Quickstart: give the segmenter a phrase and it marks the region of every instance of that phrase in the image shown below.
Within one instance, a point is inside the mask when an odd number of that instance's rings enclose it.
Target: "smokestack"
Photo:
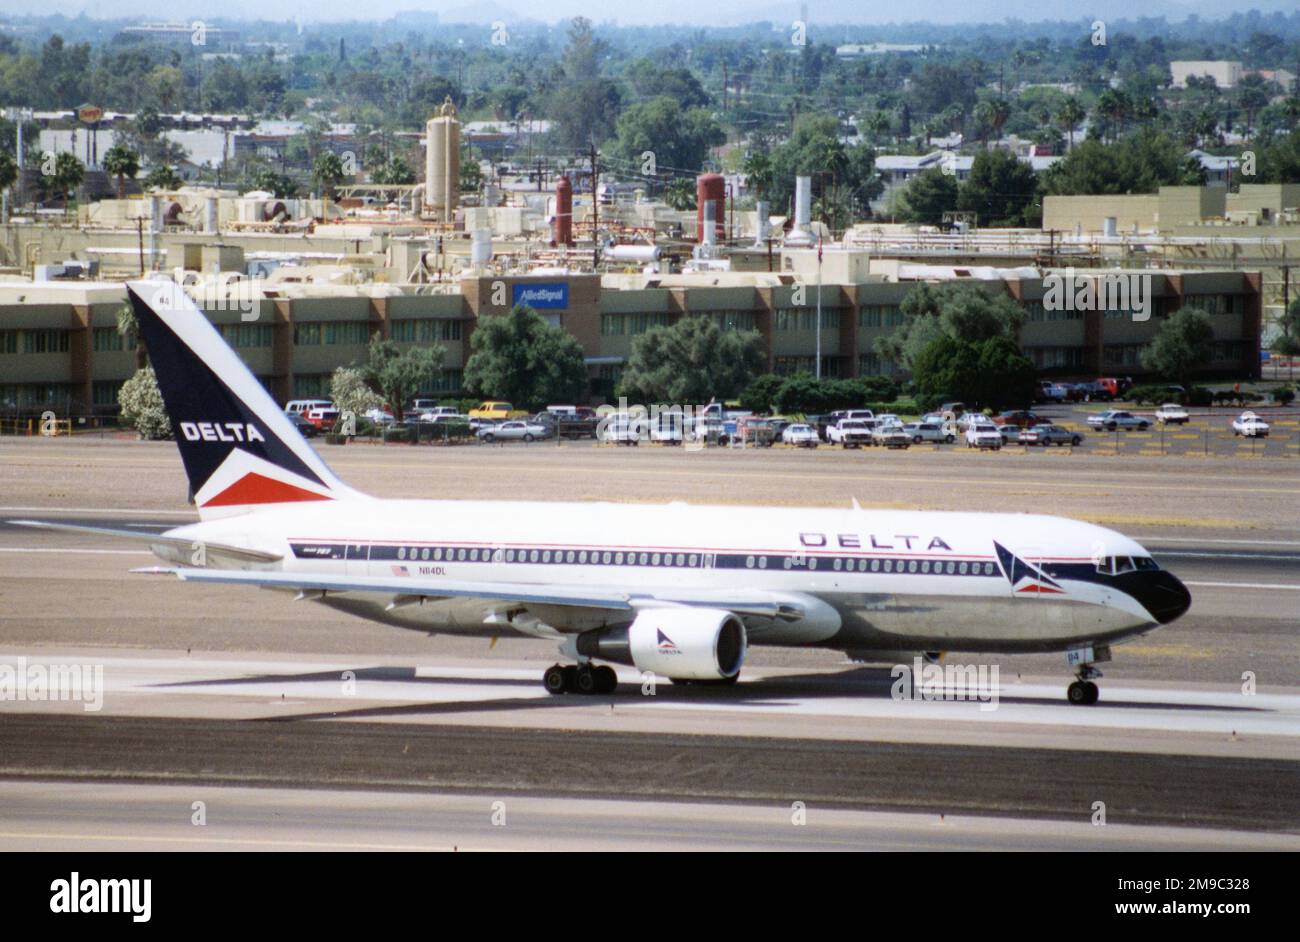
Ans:
[[[704,245],[713,246],[716,244],[716,205],[714,201],[710,200],[703,203],[703,226],[702,241]]]
[[[812,245],[813,239],[810,231],[811,209],[811,176],[796,176],[795,215],[794,222],[784,242],[789,245]]]

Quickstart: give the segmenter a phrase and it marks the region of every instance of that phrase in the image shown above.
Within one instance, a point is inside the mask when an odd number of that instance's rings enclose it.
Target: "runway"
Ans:
[[[1191,587],[1194,607],[1183,620],[1116,648],[1096,708],[1069,707],[1062,697],[1069,673],[1058,655],[960,659],[999,668],[996,703],[897,700],[889,667],[852,665],[836,652],[754,648],[738,687],[724,690],[656,684],[650,697],[634,669],[620,668],[621,690],[609,698],[548,697],[538,682],[554,648],[535,640],[432,637],[365,623],[275,593],[191,585],[126,572],[153,559],[139,548],[96,537],[33,531],[3,522],[29,516],[150,531],[194,519],[172,488],[180,476],[174,451],[109,443],[77,451],[60,442],[47,466],[34,446],[0,452],[0,470],[12,484],[0,504],[0,664],[72,663],[102,668],[102,709],[88,712],[80,702],[0,701],[0,847],[304,847],[510,849],[537,846],[611,847],[1300,848],[1300,541],[1295,524],[1300,472],[1280,463],[1247,465],[1224,485],[1219,464],[1190,470],[1186,461],[1115,458],[1066,467],[1064,458],[954,461],[916,453],[910,466],[838,453],[817,457],[800,494],[758,489],[765,502],[831,504],[876,475],[894,482],[881,504],[947,507],[989,486],[1058,487],[1050,513],[1097,507]],[[517,479],[522,461],[539,489],[565,478],[584,491],[582,469],[594,464],[608,474],[601,485],[632,501],[662,496],[684,467],[755,481],[766,467],[780,483],[804,456],[743,454],[681,458],[565,446],[556,450],[479,449],[476,457],[408,448],[347,451],[345,478],[382,496],[488,496]],[[187,809],[204,792],[227,802],[229,831],[195,831]],[[482,824],[494,799],[529,810],[517,830]],[[427,494],[427,464],[458,471],[451,494]],[[391,823],[403,801],[423,809],[419,827]],[[811,809],[807,829],[788,824],[796,800]],[[292,813],[313,794],[320,814]],[[1104,802],[1107,826],[1092,825],[1095,803]]]

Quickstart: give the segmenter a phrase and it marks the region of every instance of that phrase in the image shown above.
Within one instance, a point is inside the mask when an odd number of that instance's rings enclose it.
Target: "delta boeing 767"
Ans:
[[[749,645],[831,648],[860,661],[888,663],[919,654],[1064,652],[1077,677],[1067,691],[1072,704],[1097,702],[1096,663],[1108,659],[1111,644],[1169,623],[1188,610],[1191,595],[1140,544],[1112,530],[1062,517],[1024,514],[812,509],[582,503],[379,499],[354,490],[336,477],[180,287],[168,281],[138,281],[127,285],[201,520],[157,535],[30,521],[30,525],[107,534],[145,541],[170,566],[149,568],[187,581],[268,588],[370,620],[433,634],[497,635],[508,631],[558,644],[561,660],[542,675],[549,693],[610,693],[618,685],[612,661],[682,682],[725,684],[737,681]]]

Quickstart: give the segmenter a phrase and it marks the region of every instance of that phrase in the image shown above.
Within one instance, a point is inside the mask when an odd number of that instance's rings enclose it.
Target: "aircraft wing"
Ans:
[[[428,580],[399,576],[329,576],[311,573],[279,572],[172,567],[149,567],[132,571],[137,573],[172,574],[184,581],[258,586],[307,592],[365,594],[399,597],[404,600],[463,598],[620,611],[669,606],[689,606],[721,608],[743,615],[754,615],[798,622],[805,614],[797,596],[774,594],[759,590],[721,592],[706,590],[622,590],[583,585]]]
[[[171,546],[188,552],[198,547],[199,542],[190,538],[172,537],[160,534],[138,531],[31,520],[10,520],[11,525],[116,538],[154,545]],[[203,541],[204,547],[209,551],[240,560],[263,563],[279,561],[284,557],[280,554],[207,541]]]

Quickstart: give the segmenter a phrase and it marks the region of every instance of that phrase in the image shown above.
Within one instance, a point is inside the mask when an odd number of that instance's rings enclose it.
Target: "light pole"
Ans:
[[[816,303],[815,356],[815,378],[820,380],[822,372],[822,344],[821,340],[822,328],[822,307],[821,298],[822,276],[822,241],[819,233],[817,255],[817,282]]]

